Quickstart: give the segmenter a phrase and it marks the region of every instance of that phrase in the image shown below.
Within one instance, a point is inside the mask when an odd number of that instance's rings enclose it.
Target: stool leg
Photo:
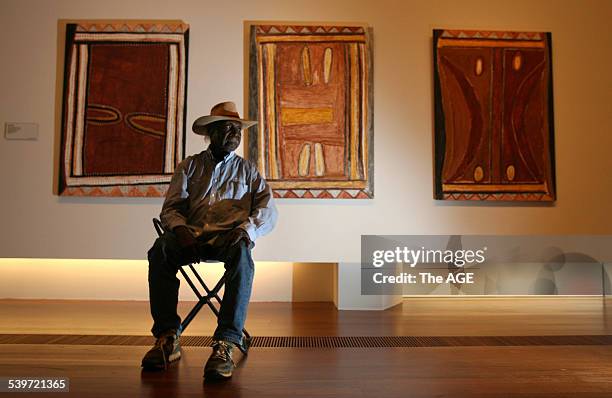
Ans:
[[[181,324],[181,332],[183,332],[187,327],[203,306],[207,301],[206,297],[203,297],[184,269],[180,268],[181,273],[192,289],[197,297],[198,301],[194,307],[190,311]],[[213,309],[213,312],[218,311],[214,306],[210,309]]]

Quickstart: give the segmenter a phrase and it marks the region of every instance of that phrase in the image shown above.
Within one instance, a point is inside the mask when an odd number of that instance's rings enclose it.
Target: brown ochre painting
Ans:
[[[249,116],[259,121],[258,128],[249,132],[248,157],[254,161],[273,189],[276,198],[312,198],[367,199],[373,197],[373,109],[372,86],[372,31],[365,26],[290,25],[250,25]]]
[[[551,33],[453,30],[433,30],[435,120],[435,199],[450,200],[545,201],[556,200],[554,149],[552,77],[551,58]]]
[[[148,23],[116,22],[110,23],[83,22],[67,24],[66,35],[59,191],[60,195],[79,196],[164,196],[175,168],[184,157],[185,143],[186,81],[188,40],[188,25],[180,22],[156,22]]]

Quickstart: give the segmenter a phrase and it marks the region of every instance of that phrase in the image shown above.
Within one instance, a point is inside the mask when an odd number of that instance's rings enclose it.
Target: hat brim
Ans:
[[[206,127],[212,123],[219,121],[235,121],[241,123],[241,129],[243,130],[253,126],[257,124],[257,121],[246,120],[234,117],[224,116],[202,116],[195,120],[192,127],[193,132],[199,135],[208,135],[208,130]]]

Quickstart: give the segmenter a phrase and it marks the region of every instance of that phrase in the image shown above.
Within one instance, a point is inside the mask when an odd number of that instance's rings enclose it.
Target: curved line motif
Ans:
[[[445,65],[455,78],[462,90],[466,102],[470,111],[470,120],[472,121],[470,129],[468,145],[466,151],[459,165],[463,164],[467,161],[471,154],[477,153],[482,143],[481,139],[482,135],[483,120],[482,119],[482,108],[480,103],[474,92],[473,87],[467,79],[463,76],[461,71],[450,62],[447,57],[442,57],[441,62]],[[461,166],[450,179],[456,180],[464,170]]]
[[[443,179],[444,173],[447,169],[450,170],[450,162],[447,162],[447,159],[454,159],[454,155],[455,149],[453,143],[453,135],[449,132],[454,131],[454,104],[451,97],[449,96],[440,103],[441,109],[442,119],[445,126],[444,132],[441,136],[442,145],[440,157],[441,157],[440,178]],[[439,77],[440,87],[444,87],[444,83],[448,78],[448,74],[441,65],[437,66]]]
[[[108,105],[96,104],[88,104],[86,111],[86,122],[96,125],[106,125],[119,123],[122,119],[122,115],[120,110],[114,107]],[[90,114],[92,113],[97,113],[94,115]]]
[[[159,123],[165,127],[166,121],[166,117],[158,115],[147,113],[133,113],[126,115],[125,120],[127,125],[131,128],[137,132],[154,137],[161,138],[166,136],[166,130],[156,130],[141,123],[144,122],[148,122]]]
[[[511,110],[510,117],[512,136],[515,146],[517,152],[530,175],[535,180],[539,179],[530,168],[530,164],[536,168],[536,172],[540,171],[537,163],[534,158],[529,142],[519,138],[517,132],[524,130],[524,114],[526,107],[526,103],[533,91],[526,88],[532,88],[532,82],[539,74],[544,67],[545,61],[542,61],[527,75],[517,89],[517,93],[513,98],[511,105]],[[524,148],[529,152],[523,153]],[[521,107],[516,103],[525,105]],[[514,122],[518,120],[518,125]]]

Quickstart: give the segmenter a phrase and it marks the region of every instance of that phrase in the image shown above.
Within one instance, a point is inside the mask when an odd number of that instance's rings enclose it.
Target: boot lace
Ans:
[[[163,347],[168,345],[171,346],[174,342],[175,337],[175,333],[173,332],[167,332],[158,337],[155,342],[155,347],[163,348]]]
[[[213,343],[213,349],[212,358],[218,359],[224,361],[224,362],[228,361],[232,359],[231,352],[233,347],[230,343],[223,341],[217,341]]]

